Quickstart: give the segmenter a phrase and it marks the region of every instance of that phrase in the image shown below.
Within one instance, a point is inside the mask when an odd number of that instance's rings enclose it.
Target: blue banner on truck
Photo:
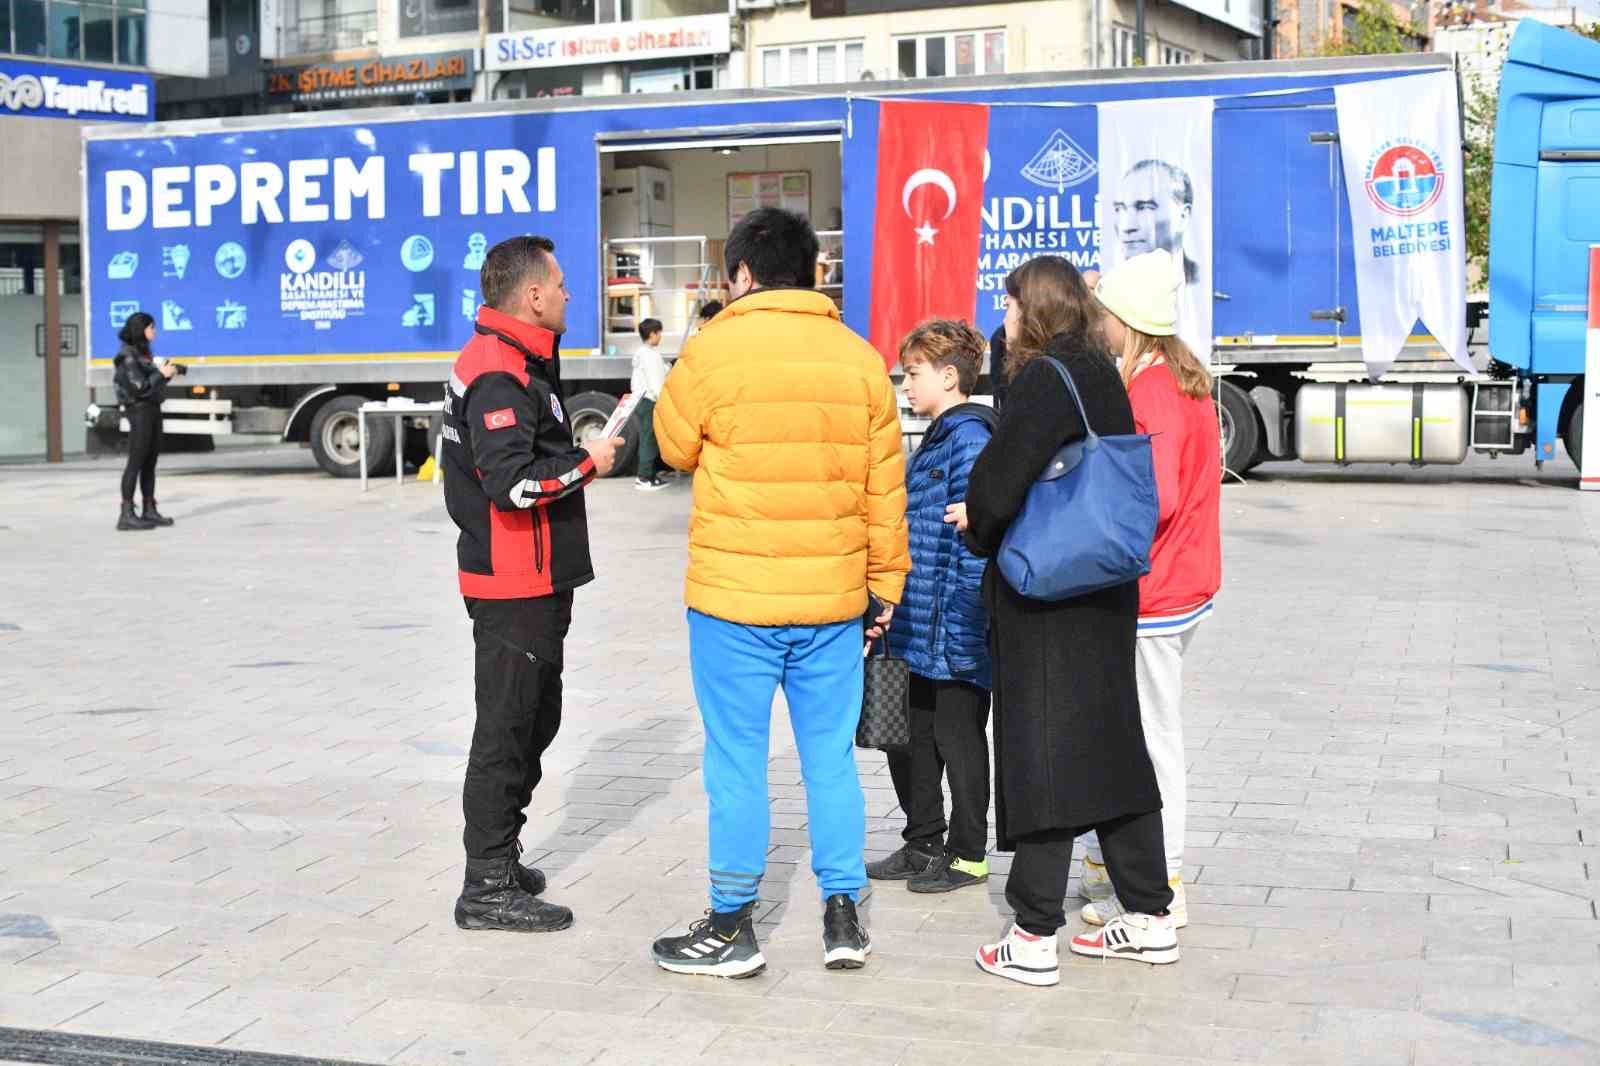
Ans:
[[[102,366],[116,350],[115,331],[133,310],[146,310],[158,321],[162,354],[226,362],[439,360],[451,356],[465,338],[480,297],[477,271],[487,247],[512,234],[534,232],[553,238],[574,296],[563,350],[576,355],[599,351],[603,290],[599,217],[599,142],[648,130],[680,144],[698,137],[837,132],[842,135],[845,321],[859,332],[868,330],[878,107],[871,99],[832,97],[683,104],[669,101],[368,121],[358,113],[324,115],[311,122],[188,133],[180,126],[124,137],[96,136],[86,142],[88,327],[92,360]],[[988,333],[1001,323],[1004,274],[1032,254],[1064,254],[1084,268],[1098,263],[1096,107],[1060,107],[1134,98],[1260,93],[1383,75],[1356,74],[1207,78],[1036,86],[937,93],[938,98],[1013,105],[994,109],[979,278],[978,324]],[[1218,145],[1218,167],[1250,157],[1251,146]],[[1239,306],[1250,306],[1251,286],[1234,293]],[[1219,258],[1227,229],[1218,220]]]

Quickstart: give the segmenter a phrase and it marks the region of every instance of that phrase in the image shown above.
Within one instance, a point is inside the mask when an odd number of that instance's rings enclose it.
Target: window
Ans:
[[[47,52],[47,12],[44,0],[14,0],[13,13],[16,54],[43,57]]]
[[[0,53],[129,66],[145,66],[147,57],[144,29],[146,0],[97,0],[81,3],[76,0],[0,0]]]
[[[1114,24],[1112,34],[1112,67],[1125,68],[1143,64],[1144,58],[1137,55],[1135,31],[1131,28]]]
[[[85,4],[82,10],[83,59],[90,62],[111,63],[115,61],[114,38],[114,13],[111,8]]]
[[[1005,73],[1006,69],[1005,30],[989,30],[985,31],[963,31],[952,33],[900,38],[895,42],[899,77],[904,79]]]
[[[1194,53],[1190,51],[1171,45],[1162,45],[1161,52],[1163,65],[1185,65],[1194,63]]]
[[[764,85],[770,87],[836,83],[861,79],[864,61],[864,41],[848,41],[793,45],[763,49],[761,55],[761,66]]]
[[[362,47],[377,41],[377,23],[376,0],[291,0],[285,7],[285,18],[280,28],[280,54],[288,56],[330,52],[342,49]]]
[[[66,59],[81,59],[81,33],[82,19],[79,4],[54,0],[50,5],[49,30],[49,54],[51,58]]]
[[[630,69],[627,75],[627,93],[635,94],[715,89],[718,81],[718,65],[716,57],[709,56],[680,61],[641,64]]]
[[[118,61],[124,65],[145,66],[147,62],[147,45],[145,29],[145,14],[141,12],[125,12],[119,14],[117,21],[118,45],[117,43]]]

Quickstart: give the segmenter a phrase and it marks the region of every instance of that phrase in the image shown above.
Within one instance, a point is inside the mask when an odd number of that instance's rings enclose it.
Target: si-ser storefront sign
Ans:
[[[729,17],[721,14],[553,29],[530,30],[488,35],[485,51],[485,67],[490,70],[545,68],[728,53],[732,49]]]
[[[473,55],[470,50],[412,56],[392,57],[273,70],[267,73],[266,90],[268,97],[289,97],[296,102],[339,101],[471,88],[473,80]]]
[[[154,92],[152,77],[140,73],[0,59],[0,115],[7,115],[104,121],[148,122],[153,116]]]

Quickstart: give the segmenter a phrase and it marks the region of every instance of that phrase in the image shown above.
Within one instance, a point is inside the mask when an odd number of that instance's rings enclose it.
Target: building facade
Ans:
[[[0,142],[6,145],[6,166],[0,169],[0,374],[9,384],[5,418],[0,420],[0,457],[52,455],[82,450],[83,438],[67,440],[68,427],[79,426],[87,393],[82,368],[81,275],[78,236],[80,131],[85,124],[149,121],[155,117],[156,74],[203,74],[208,0],[124,0],[115,4],[54,0],[0,0]]]
[[[764,88],[863,81],[1007,74],[1089,68],[1167,65],[1251,58],[1258,53],[1262,27],[1259,0],[1196,0],[1192,4],[1150,0],[1143,3],[1144,53],[1137,48],[1139,17],[1136,0],[1034,0],[995,4],[945,3],[929,0],[739,0],[745,28],[748,84]]]

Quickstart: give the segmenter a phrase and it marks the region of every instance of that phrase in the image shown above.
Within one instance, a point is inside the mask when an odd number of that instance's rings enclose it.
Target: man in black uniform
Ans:
[[[454,365],[446,396],[443,431],[446,508],[460,530],[457,549],[460,586],[474,631],[476,721],[464,786],[466,876],[454,916],[460,929],[538,932],[566,929],[574,921],[570,909],[537,898],[547,883],[541,871],[521,865],[519,835],[531,795],[541,776],[541,757],[560,729],[563,643],[571,623],[573,589],[592,580],[583,491],[588,481],[611,472],[621,437],[575,445],[563,408],[558,349],[570,297],[551,240],[531,235],[504,240],[488,252],[479,277],[485,304],[477,313],[475,332]]]

